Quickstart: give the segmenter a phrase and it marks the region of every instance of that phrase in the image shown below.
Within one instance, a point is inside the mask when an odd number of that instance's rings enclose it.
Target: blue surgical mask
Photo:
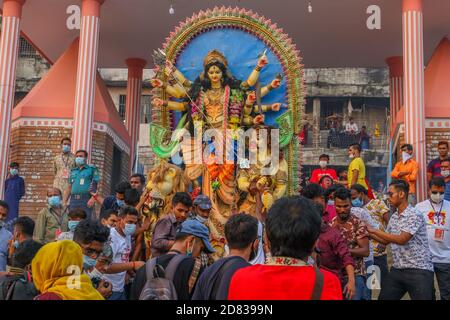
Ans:
[[[18,169],[13,168],[15,169],[10,169],[10,174],[13,176],[18,175]]]
[[[362,207],[363,203],[361,199],[359,198],[355,198],[357,199],[352,200],[352,206],[355,207]]]
[[[120,200],[118,199],[117,198],[116,203],[120,208],[124,206],[125,206],[125,204],[124,200]]]
[[[70,151],[71,147],[70,145],[63,145],[63,148],[62,149],[64,153],[68,153]]]
[[[73,232],[75,231],[75,229],[79,223],[81,221],[68,221],[68,229]]]
[[[136,230],[136,225],[134,224],[125,224],[124,230],[124,234],[127,236],[129,236],[134,235],[134,234]]]
[[[327,204],[330,206],[334,206],[335,203],[334,200],[328,200]]]
[[[198,215],[196,215],[195,219],[202,223],[203,225],[207,220],[207,219]]]
[[[15,240],[13,244],[15,249],[18,249],[20,244],[18,240]]]
[[[57,207],[61,205],[61,200],[60,196],[52,196],[48,198],[48,204],[52,207]]]
[[[85,255],[83,255],[83,268],[86,270],[90,269],[94,267],[95,267],[96,263],[96,259],[94,259]]]
[[[85,164],[85,158],[81,157],[76,157],[75,162],[77,166],[81,166]]]

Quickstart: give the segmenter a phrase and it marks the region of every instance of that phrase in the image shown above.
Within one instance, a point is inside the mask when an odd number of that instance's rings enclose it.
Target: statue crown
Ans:
[[[204,67],[212,62],[213,62],[217,61],[221,63],[226,67],[228,67],[228,63],[227,60],[223,54],[217,50],[211,50],[207,55],[204,60]]]

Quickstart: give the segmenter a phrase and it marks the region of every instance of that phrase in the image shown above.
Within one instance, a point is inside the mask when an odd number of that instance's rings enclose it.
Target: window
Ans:
[[[120,95],[119,98],[119,114],[123,122],[125,120],[126,102],[126,95]]]
[[[141,123],[150,123],[151,121],[151,96],[149,95],[142,95],[141,100]]]

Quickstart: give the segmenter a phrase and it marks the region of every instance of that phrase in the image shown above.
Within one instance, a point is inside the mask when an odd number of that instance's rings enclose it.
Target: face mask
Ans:
[[[125,206],[125,204],[124,200],[120,200],[118,199],[117,198],[116,203],[120,208],[124,206]]]
[[[442,172],[441,170],[441,174],[444,178],[448,178],[446,177],[450,176],[450,170],[443,170]]]
[[[75,231],[75,229],[79,223],[81,221],[68,221],[68,229],[73,232]]]
[[[52,207],[56,207],[60,206],[61,202],[61,200],[60,196],[52,196],[48,198],[48,204]]]
[[[10,174],[13,176],[18,175],[18,169],[10,169]]]
[[[124,231],[124,232],[126,236],[130,236],[134,234],[136,230],[136,225],[134,224],[125,224]]]
[[[431,194],[430,198],[432,202],[437,203],[441,203],[444,199],[444,194]]]
[[[408,161],[411,157],[411,155],[406,152],[402,152],[402,156],[403,162],[404,162]]]
[[[350,154],[349,157],[350,159],[354,159],[355,157],[355,155],[354,154]]]
[[[207,221],[207,219],[198,215],[195,217],[196,219],[197,220],[203,224]]]
[[[330,206],[334,206],[335,203],[334,200],[328,200],[327,204]]]
[[[102,279],[103,277],[103,273],[102,273],[97,269],[94,266],[94,269],[90,272],[87,273],[88,275],[91,279],[95,278],[99,278]]]
[[[63,149],[62,147],[64,153],[68,153],[70,150],[71,146],[69,145],[63,145]]]
[[[81,166],[85,164],[85,158],[81,157],[76,157],[75,162],[77,166]]]
[[[357,199],[352,200],[352,206],[355,207],[362,207],[363,203],[361,199],[359,198],[355,198]]]
[[[83,268],[86,270],[93,268],[96,264],[96,260],[92,258],[85,255],[83,255]]]
[[[13,244],[15,249],[18,249],[20,244],[18,240],[15,240]]]
[[[322,169],[326,167],[327,167],[328,163],[327,161],[319,161],[319,165]]]

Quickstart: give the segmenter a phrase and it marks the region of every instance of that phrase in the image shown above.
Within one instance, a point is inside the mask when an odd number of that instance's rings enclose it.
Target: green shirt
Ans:
[[[72,188],[71,194],[76,194],[78,195],[88,193],[91,191],[96,192],[96,185],[99,181],[99,175],[98,170],[96,167],[89,165],[85,165],[82,167],[73,168],[70,175],[69,182],[71,184]],[[94,185],[92,189],[91,188],[94,182]]]
[[[55,241],[57,237],[60,233],[68,230],[67,223],[68,225],[68,220],[67,207],[62,207],[59,215],[54,208],[48,206],[42,209],[39,213],[36,222],[33,237],[34,240],[44,244]]]

